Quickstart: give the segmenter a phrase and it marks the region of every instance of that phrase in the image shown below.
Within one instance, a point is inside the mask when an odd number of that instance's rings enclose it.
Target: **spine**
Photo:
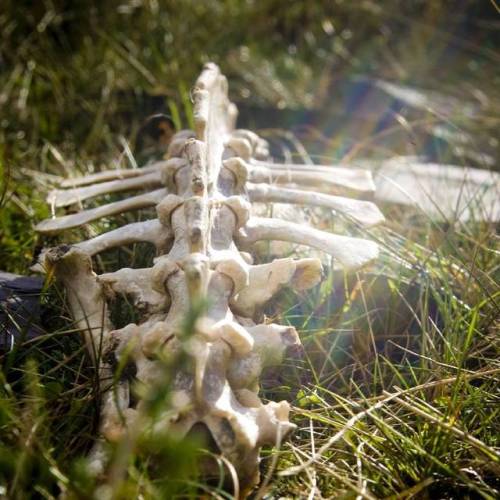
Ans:
[[[113,367],[125,356],[132,357],[138,382],[149,386],[163,376],[157,360],[186,353],[190,361],[176,373],[170,409],[163,425],[176,436],[185,436],[197,425],[208,431],[221,454],[235,466],[242,489],[247,490],[258,482],[259,449],[264,445],[276,445],[296,427],[288,421],[289,405],[285,401],[263,404],[258,396],[260,374],[267,365],[279,365],[288,353],[300,351],[300,340],[294,328],[266,322],[262,312],[266,304],[285,286],[303,290],[320,282],[322,266],[317,258],[280,258],[269,263],[255,265],[249,252],[255,242],[263,240],[281,240],[306,245],[331,254],[347,269],[357,269],[376,258],[378,249],[372,241],[331,234],[282,220],[252,217],[252,202],[306,204],[337,210],[361,224],[372,225],[384,220],[374,203],[346,198],[338,194],[372,192],[373,186],[369,172],[338,167],[279,165],[269,162],[267,143],[251,131],[235,129],[237,109],[228,99],[227,81],[215,64],[206,64],[193,89],[195,130],[177,132],[170,145],[167,159],[140,171],[110,171],[65,183],[63,188],[50,194],[52,206],[65,206],[107,193],[141,188],[154,190],[100,207],[42,222],[36,227],[41,233],[54,234],[103,217],[156,205],[157,219],[131,224],[72,246],[60,246],[44,252],[40,267],[52,267],[67,290],[69,303],[76,323],[85,332],[89,350],[101,363],[101,380],[113,378]],[[114,391],[104,391],[100,431],[104,439],[113,440],[140,419],[143,402],[132,405],[127,380],[120,380]],[[125,269],[97,276],[92,269],[92,257],[105,250],[137,241],[148,241],[156,245],[157,255],[151,268]],[[142,320],[115,330],[108,317],[107,302],[117,295],[131,296]],[[188,333],[184,332],[185,319],[203,303],[205,307]],[[103,462],[102,450],[96,449],[93,454],[97,469]]]

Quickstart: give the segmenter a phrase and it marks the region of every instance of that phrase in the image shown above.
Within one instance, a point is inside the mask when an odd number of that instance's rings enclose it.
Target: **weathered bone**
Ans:
[[[161,161],[145,167],[133,169],[121,169],[107,170],[93,174],[81,177],[65,179],[60,184],[60,188],[74,188],[102,182],[141,176],[145,174],[154,172],[162,168],[167,162],[165,161]]]
[[[238,234],[237,241],[244,246],[248,246],[260,240],[275,240],[286,241],[316,248],[334,256],[346,270],[353,270],[361,267],[378,257],[378,246],[373,241],[332,234],[309,227],[282,220],[255,217],[251,219]]]
[[[371,171],[357,168],[347,168],[335,166],[308,165],[279,164],[257,161],[247,161],[233,154],[227,154],[227,158],[223,164],[233,170],[239,169],[248,172],[248,179],[255,183],[274,183],[292,186],[299,184],[319,191],[338,194],[347,193],[359,194],[365,196],[372,195],[375,189],[371,173]]]
[[[132,223],[117,229],[102,234],[94,238],[79,243],[74,246],[92,256],[115,247],[122,246],[134,243],[146,242],[154,244],[158,251],[164,249],[172,235],[162,226],[158,220],[149,220],[144,222]]]
[[[48,195],[48,203],[56,207],[62,207],[71,205],[100,195],[132,190],[152,188],[157,188],[161,186],[161,173],[157,171],[121,180],[116,180],[83,187],[76,188],[64,191],[60,190],[54,191]]]
[[[123,268],[116,272],[103,274],[97,277],[97,281],[104,286],[105,293],[113,299],[116,294],[133,296],[134,304],[140,312],[150,314],[162,312],[166,312],[169,304],[169,297],[165,289],[158,291],[154,286],[153,275],[158,271],[154,268],[138,269]]]
[[[164,188],[155,191],[132,197],[116,202],[91,209],[81,211],[77,213],[51,219],[47,219],[39,223],[36,227],[37,232],[48,234],[60,232],[67,229],[75,228],[102,218],[148,207],[154,206],[158,203],[166,196],[167,192]]]
[[[249,178],[252,182],[259,183],[300,184],[312,186],[321,191],[326,188],[330,191],[341,194],[347,192],[367,194],[372,194],[375,188],[369,171],[358,169],[352,169],[333,167],[323,167],[305,166],[298,169],[289,169],[290,165],[277,165],[273,168],[270,168],[253,165],[249,167]]]
[[[107,317],[107,308],[102,288],[98,281],[97,275],[92,270],[91,256],[83,250],[73,247],[61,246],[49,250],[45,255],[45,265],[55,269],[56,277],[61,281],[68,293],[68,301],[77,326],[86,333],[85,337],[89,353],[96,358],[106,342],[108,333],[111,329],[111,325]]]
[[[289,258],[275,260],[271,263],[249,267],[249,283],[233,300],[231,304],[236,312],[241,316],[250,317],[254,317],[257,310],[268,302],[280,289],[289,284],[299,290],[309,288],[319,282],[321,275],[321,267],[316,259],[303,259],[299,262]]]
[[[330,208],[348,216],[365,226],[373,226],[382,223],[385,219],[383,215],[375,204],[371,202],[313,192],[290,189],[262,184],[253,184],[247,183],[247,189],[250,201],[263,202],[271,202],[297,204]]]
[[[56,208],[104,194],[133,190],[160,189],[96,208],[42,222],[36,228],[42,233],[56,233],[123,212],[155,205],[158,218],[121,227],[70,247],[60,247],[43,252],[42,264],[52,267],[68,291],[69,306],[97,359],[102,350],[100,373],[104,390],[100,428],[101,439],[115,441],[140,421],[144,406],[141,401],[132,409],[128,381],[121,378],[112,392],[109,388],[113,375],[113,359],[136,364],[137,381],[147,386],[160,378],[162,369],[155,358],[174,359],[183,351],[193,360],[176,374],[168,416],[156,425],[155,431],[166,430],[183,437],[198,423],[205,426],[221,452],[237,471],[242,492],[248,492],[258,480],[259,447],[277,444],[295,427],[288,420],[289,406],[286,402],[262,404],[258,396],[259,380],[263,367],[280,364],[285,356],[300,353],[300,339],[293,327],[265,323],[263,313],[266,304],[285,286],[301,291],[315,285],[322,278],[319,259],[282,259],[254,266],[251,255],[241,250],[260,240],[290,241],[325,251],[347,269],[357,269],[377,257],[377,245],[369,240],[332,234],[282,220],[251,217],[252,201],[300,204],[330,208],[345,214],[364,225],[373,225],[384,220],[374,204],[304,190],[368,193],[374,191],[370,175],[364,170],[321,166],[274,164],[268,161],[268,143],[249,130],[234,130],[237,110],[227,97],[227,81],[214,64],[207,64],[193,88],[195,131],[177,131],[168,149],[167,160],[141,170],[113,170],[64,182],[61,188],[52,194],[51,201]],[[91,257],[109,249],[137,242],[154,243],[157,253],[153,267],[138,269],[127,268],[97,276],[92,271]],[[107,316],[107,302],[121,295],[130,296],[142,319],[116,331]],[[105,466],[106,456],[99,440],[90,457],[96,472]],[[207,307],[189,332],[183,331],[186,316],[204,303]],[[298,182],[302,189],[289,189]]]

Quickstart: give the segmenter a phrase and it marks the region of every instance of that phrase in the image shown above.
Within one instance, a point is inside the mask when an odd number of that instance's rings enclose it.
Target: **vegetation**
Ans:
[[[44,199],[57,177],[99,170],[103,166],[145,161],[148,153],[140,149],[142,123],[151,113],[168,112],[178,127],[190,125],[189,87],[204,61],[216,60],[230,79],[232,96],[242,110],[242,122],[269,138],[277,156],[304,161],[304,149],[322,161],[377,161],[397,154],[430,155],[435,162],[493,168],[498,158],[500,56],[494,36],[499,20],[496,2],[398,1],[326,2],[248,1],[239,0],[159,2],[154,0],[3,1],[0,13],[0,268],[25,275],[41,246],[54,242],[38,240],[32,226],[50,214]],[[290,400],[298,432],[278,450],[266,450],[262,466],[263,483],[256,496],[304,498],[497,498],[500,494],[499,248],[494,225],[479,219],[462,221],[458,215],[439,222],[412,208],[382,206],[389,223],[369,232],[383,246],[382,258],[373,268],[348,278],[328,269],[323,284],[304,296],[288,292],[279,298],[280,322],[298,326],[305,349],[305,359],[268,374],[262,391],[267,398]],[[207,484],[197,476],[196,459],[205,453],[193,443],[180,446],[170,435],[154,442],[146,432],[115,444],[107,477],[97,482],[90,476],[84,456],[95,437],[98,399],[97,374],[65,307],[63,294],[49,281],[42,297],[46,310],[43,335],[17,344],[14,350],[0,356],[0,498],[172,498],[208,496],[232,498],[219,484]],[[355,116],[365,97],[359,81],[381,79],[426,96],[425,106],[398,105],[385,114]],[[147,389],[149,425],[161,417],[159,409],[168,404],[169,371],[167,366],[163,385]],[[133,258],[136,266],[151,256],[135,247],[103,257],[100,269],[111,269]],[[319,215],[323,224],[342,224],[326,212]],[[119,318],[134,312],[122,304],[114,313]],[[85,228],[91,234],[99,224]],[[284,134],[294,123],[293,134]]]

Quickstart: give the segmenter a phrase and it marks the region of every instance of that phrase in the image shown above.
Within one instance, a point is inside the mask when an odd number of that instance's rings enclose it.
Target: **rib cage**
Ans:
[[[151,189],[146,193],[74,214],[41,221],[36,230],[51,235],[101,218],[156,205],[157,218],[127,225],[71,246],[60,246],[44,252],[41,265],[53,267],[59,280],[64,284],[75,321],[86,334],[89,350],[95,354],[96,346],[102,346],[101,376],[104,380],[111,373],[110,355],[118,360],[131,351],[138,380],[147,385],[158,377],[159,370],[156,355],[173,356],[183,349],[192,360],[192,368],[185,367],[176,375],[172,405],[165,426],[180,437],[201,422],[208,428],[222,454],[235,466],[242,486],[248,489],[258,481],[259,447],[274,444],[295,428],[288,420],[289,407],[286,402],[263,404],[258,397],[258,380],[264,366],[280,363],[289,350],[297,350],[301,343],[294,328],[263,322],[262,308],[285,285],[304,290],[316,284],[322,275],[319,259],[277,259],[267,264],[253,265],[249,250],[259,240],[283,240],[306,245],[329,253],[347,269],[357,269],[377,257],[377,245],[369,240],[331,234],[282,220],[251,217],[252,202],[307,204],[335,209],[368,226],[384,220],[374,203],[338,196],[347,193],[370,193],[374,188],[368,171],[320,166],[280,165],[269,162],[267,143],[251,131],[235,129],[237,110],[227,97],[227,81],[215,64],[206,64],[193,89],[195,131],[180,131],[173,137],[166,160],[141,169],[108,171],[65,181],[48,199],[55,209],[112,192]],[[110,248],[141,241],[155,244],[157,256],[151,269],[124,269],[97,276],[92,270],[92,257]],[[104,392],[100,429],[102,437],[112,440],[123,431],[122,415],[131,427],[141,411],[141,402],[132,409],[127,380],[119,380],[117,390]],[[116,295],[130,295],[141,316],[140,322],[115,330],[108,316],[107,301]],[[208,299],[205,315],[198,320],[187,338],[181,335],[183,320],[197,303]],[[93,455],[95,468],[103,464],[102,452],[97,447]]]

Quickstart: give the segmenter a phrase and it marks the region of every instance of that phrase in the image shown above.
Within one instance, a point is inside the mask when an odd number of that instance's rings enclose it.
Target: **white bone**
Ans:
[[[169,232],[165,230],[158,220],[149,220],[149,221],[133,223],[121,227],[117,229],[100,235],[94,238],[76,244],[75,246],[90,255],[95,255],[106,250],[116,247],[127,245],[132,243],[147,242],[154,244],[158,250],[164,248],[167,242],[171,236]]]
[[[60,185],[61,188],[74,188],[97,183],[114,180],[140,176],[157,171],[164,167],[167,161],[161,161],[141,168],[131,169],[114,169],[106,170],[93,174],[77,178],[71,178],[63,180]]]
[[[271,202],[297,204],[312,206],[327,207],[344,214],[350,217],[365,226],[373,226],[384,222],[385,218],[376,205],[372,202],[360,200],[307,191],[304,191],[262,184],[253,184],[247,183],[248,194],[251,201],[264,202]]]
[[[296,169],[287,168],[288,166],[270,168],[252,165],[249,169],[249,179],[255,183],[301,184],[313,186],[319,191],[328,190],[336,193],[349,192],[355,192],[367,194],[373,193],[375,188],[370,171],[359,169],[353,169],[334,167],[317,167],[313,166]]]
[[[264,218],[251,218],[240,231],[237,238],[241,245],[250,245],[260,240],[275,240],[286,241],[316,248],[334,256],[346,270],[355,270],[369,263],[378,256],[378,245],[372,241],[359,238],[355,238],[332,234],[286,221]]]
[[[108,204],[91,209],[81,211],[77,213],[51,219],[47,219],[41,222],[36,226],[36,230],[43,234],[57,233],[61,231],[77,227],[92,222],[101,218],[141,209],[156,205],[166,196],[167,192],[164,188],[148,193],[146,193]]]
[[[68,293],[68,301],[78,328],[83,331],[89,352],[92,356],[97,358],[102,351],[107,335],[111,327],[107,314],[107,308],[102,287],[92,269],[92,262],[89,254],[78,248],[61,246],[49,250],[45,255],[45,266],[54,268],[57,278],[61,281]]]
[[[167,152],[167,158],[172,159],[177,157],[181,157],[184,149],[185,143],[188,139],[195,137],[195,133],[191,130],[181,130],[175,134],[172,138],[171,142],[168,147]]]
[[[105,194],[115,193],[125,191],[152,188],[157,188],[161,186],[161,171],[157,171],[130,178],[105,182],[94,185],[65,190],[55,190],[50,193],[47,200],[49,204],[58,207],[63,207]]]
[[[253,317],[256,311],[270,300],[279,290],[293,281],[297,270],[297,262],[290,258],[277,259],[270,263],[266,264],[249,267],[249,282],[247,286],[241,290],[233,300],[232,305],[237,313],[243,316],[249,317]],[[321,275],[321,265],[317,259],[307,259],[306,265],[310,268],[310,273],[316,273],[316,279],[310,279],[307,276],[307,286],[312,286],[318,282]],[[304,289],[302,275],[295,280],[298,289]],[[307,272],[302,268],[304,274]]]
[[[111,298],[116,294],[133,296],[134,304],[142,313],[150,313],[166,312],[169,302],[169,298],[164,289],[162,294],[152,286],[152,276],[154,268],[139,269],[123,268],[115,272],[102,274],[98,276],[98,282],[104,285],[104,289],[107,293],[111,292]]]

